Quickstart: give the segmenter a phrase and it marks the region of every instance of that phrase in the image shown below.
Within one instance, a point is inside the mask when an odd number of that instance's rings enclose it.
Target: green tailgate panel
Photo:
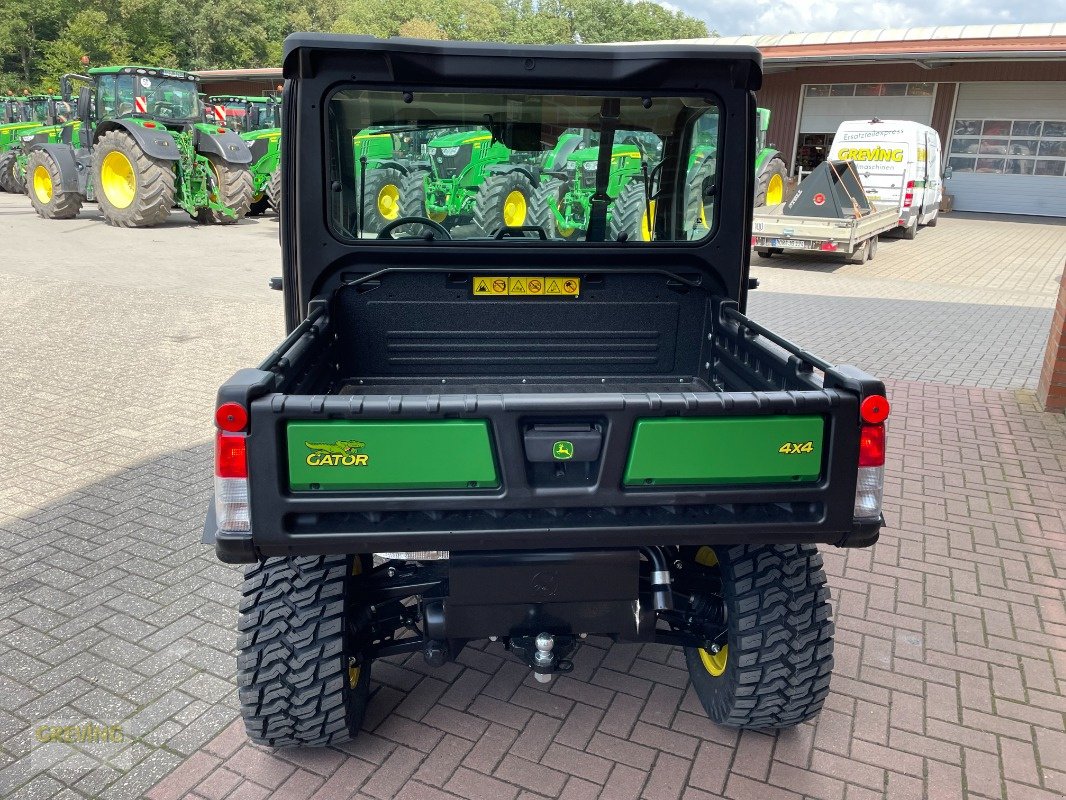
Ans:
[[[420,490],[495,487],[499,485],[487,423],[483,420],[409,421],[357,421],[338,420],[323,422],[289,422],[287,429],[290,487],[294,490]]]
[[[820,477],[825,423],[823,417],[810,415],[732,418],[673,418],[640,420],[636,424],[624,480],[624,485],[750,484],[813,481]]]

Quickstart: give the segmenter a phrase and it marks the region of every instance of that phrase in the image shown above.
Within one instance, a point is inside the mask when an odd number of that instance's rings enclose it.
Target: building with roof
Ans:
[[[711,38],[698,41],[714,45],[752,44],[763,52],[765,73],[759,104],[772,110],[769,140],[777,145],[792,173],[813,167],[826,157],[839,122],[854,119],[905,119],[930,125],[940,133],[951,176],[946,185],[959,210],[1058,216],[1066,216],[1066,23],[963,26]],[[205,71],[199,73],[209,93],[256,94],[275,86],[281,77],[279,69]]]
[[[728,37],[702,40],[717,45],[753,44],[763,52],[765,75],[758,103],[772,110],[769,140],[779,147],[791,171],[813,168],[825,158],[839,123],[852,119],[905,119],[933,126],[940,134],[951,176],[945,185],[959,210],[1066,216],[1066,23],[964,26]]]

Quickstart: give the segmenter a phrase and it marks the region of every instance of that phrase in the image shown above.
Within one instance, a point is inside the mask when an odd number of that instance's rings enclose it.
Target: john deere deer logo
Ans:
[[[357,452],[366,447],[364,442],[356,440],[346,440],[333,443],[303,443],[312,451],[306,458],[306,464],[313,467],[318,466],[367,466],[369,461],[369,455]]]

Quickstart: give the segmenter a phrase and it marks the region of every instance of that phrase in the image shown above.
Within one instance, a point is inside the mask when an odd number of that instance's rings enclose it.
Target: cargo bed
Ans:
[[[484,299],[470,296],[474,273],[392,269],[351,280],[312,310],[308,317],[258,369],[241,371],[221,388],[218,400],[249,408],[248,457],[252,533],[217,532],[218,553],[231,560],[283,554],[412,550],[561,548],[756,541],[868,545],[880,522],[854,520],[860,400],[883,391],[883,384],[851,367],[834,367],[762,328],[704,285],[698,275],[653,271],[581,274],[582,294],[571,298]]]

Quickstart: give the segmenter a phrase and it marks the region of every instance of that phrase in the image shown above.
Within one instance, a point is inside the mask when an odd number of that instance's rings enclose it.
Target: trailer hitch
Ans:
[[[556,672],[568,673],[575,667],[567,657],[576,649],[577,637],[570,635],[555,635],[547,633],[541,633],[535,636],[526,636],[510,637],[506,644],[507,648],[532,669],[538,682],[549,683]]]

